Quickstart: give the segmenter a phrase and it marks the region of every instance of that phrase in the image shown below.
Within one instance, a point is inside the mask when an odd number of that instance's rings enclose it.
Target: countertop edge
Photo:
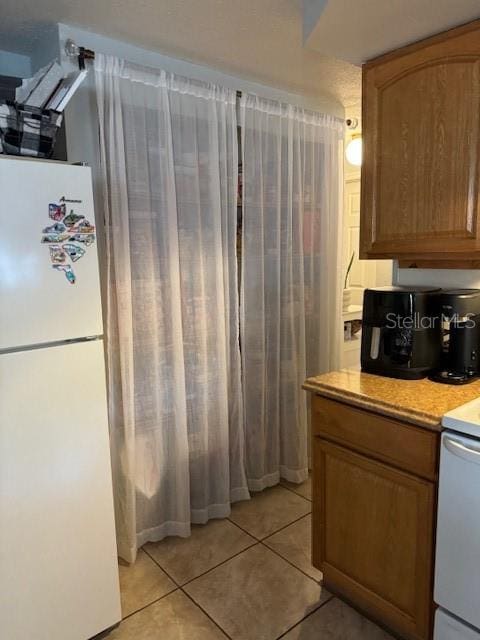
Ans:
[[[304,390],[363,409],[392,418],[395,418],[407,423],[434,431],[439,432],[442,430],[441,421],[411,409],[406,411],[373,398],[360,396],[354,393],[344,390],[340,390],[325,384],[305,382],[302,386]]]

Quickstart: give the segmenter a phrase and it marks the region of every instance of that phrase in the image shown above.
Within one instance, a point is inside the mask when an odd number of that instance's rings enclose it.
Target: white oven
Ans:
[[[442,424],[449,429],[442,434],[441,445],[440,470],[434,599],[439,606],[436,615],[434,640],[480,640],[480,400],[476,400],[445,415]]]

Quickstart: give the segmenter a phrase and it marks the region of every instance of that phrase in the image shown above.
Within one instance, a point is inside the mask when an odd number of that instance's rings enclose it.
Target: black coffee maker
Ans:
[[[430,376],[433,381],[450,384],[464,384],[472,381],[479,375],[480,371],[478,360],[479,356],[480,334],[480,289],[459,289],[457,290],[444,290],[438,295],[438,300],[441,317],[441,339],[442,355],[439,369]]]
[[[361,366],[363,371],[383,376],[407,379],[421,379],[439,367],[441,351],[440,320],[437,299],[440,289],[421,287],[382,287],[374,289],[365,289],[364,296],[362,327]]]

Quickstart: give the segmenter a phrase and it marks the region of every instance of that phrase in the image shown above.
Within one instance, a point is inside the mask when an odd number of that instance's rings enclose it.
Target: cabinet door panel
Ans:
[[[432,575],[434,488],[433,484],[369,459],[316,437],[314,447],[314,558],[324,575],[326,583],[399,633],[411,638],[429,638],[432,609]]]
[[[401,240],[412,241],[433,238],[474,238],[476,232],[478,165],[477,160],[479,105],[479,61],[452,60],[436,64],[425,64],[378,88],[377,98],[379,105],[378,133],[376,142],[378,209],[373,241],[378,244]]]
[[[362,169],[362,200],[361,251],[363,257],[387,256],[391,257],[436,255],[443,260],[455,256],[473,258],[480,249],[478,229],[479,150],[480,138],[480,26],[463,28],[400,50],[364,66],[363,78],[364,163]]]

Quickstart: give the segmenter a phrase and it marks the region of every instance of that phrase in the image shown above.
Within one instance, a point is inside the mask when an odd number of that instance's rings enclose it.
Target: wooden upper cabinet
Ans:
[[[361,258],[399,258],[403,265],[455,266],[460,262],[468,263],[459,266],[480,266],[480,214],[479,210],[480,130],[480,20],[401,49],[371,61],[363,66],[363,126],[364,154],[362,171],[361,218]]]

